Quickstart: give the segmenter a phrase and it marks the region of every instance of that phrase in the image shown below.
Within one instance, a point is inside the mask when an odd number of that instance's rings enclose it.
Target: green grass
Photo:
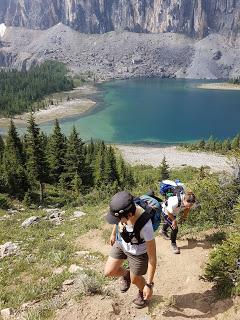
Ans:
[[[53,314],[54,314],[53,310],[48,309],[43,307],[36,310],[30,311],[28,312],[24,318],[24,320],[44,320],[52,318]]]
[[[86,267],[92,262],[87,259],[76,257],[74,253],[79,249],[75,248],[75,239],[89,230],[99,228],[102,223],[102,216],[97,207],[84,207],[80,210],[87,212],[86,216],[71,221],[74,209],[67,209],[63,217],[63,221],[61,225],[55,225],[50,221],[44,220],[43,217],[46,216],[46,212],[39,210],[35,211],[29,209],[12,216],[8,220],[0,221],[0,244],[10,241],[18,244],[20,249],[19,254],[3,258],[0,262],[1,273],[0,274],[0,305],[1,309],[9,307],[16,308],[20,307],[23,303],[34,300],[48,300],[59,290],[64,280],[68,279],[70,275],[66,270],[59,275],[52,272],[58,267],[65,266],[67,270],[70,265],[74,263]],[[41,219],[39,223],[26,228],[21,228],[21,223],[27,218],[34,215],[39,216]],[[98,253],[90,253],[94,260],[103,260],[103,256]],[[43,319],[43,316],[36,318],[35,314],[29,314],[29,319]],[[0,215],[2,216],[6,214],[5,210],[1,210]]]

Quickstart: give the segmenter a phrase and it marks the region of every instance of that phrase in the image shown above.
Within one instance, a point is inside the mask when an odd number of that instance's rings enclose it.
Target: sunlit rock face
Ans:
[[[240,0],[86,0],[0,0],[0,23],[4,22],[8,25],[25,27],[33,29],[46,29],[60,22],[61,22],[83,33],[104,33],[110,31],[127,30],[136,32],[153,33],[172,32],[181,33],[196,38],[202,38],[210,33],[218,33],[233,37],[238,37],[240,20]]]

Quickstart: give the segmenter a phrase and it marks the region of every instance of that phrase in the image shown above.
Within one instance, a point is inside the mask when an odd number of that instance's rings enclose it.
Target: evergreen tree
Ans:
[[[49,138],[47,152],[47,159],[48,163],[50,180],[54,183],[60,182],[59,181],[61,175],[64,171],[65,160],[66,146],[66,141],[65,137],[61,132],[61,131],[58,120],[55,120],[55,124],[53,133]]]
[[[23,202],[24,206],[29,207],[31,204],[31,193],[29,189],[25,194],[24,197]]]
[[[29,178],[33,185],[37,183],[39,184],[40,192],[40,202],[44,201],[43,200],[43,191],[44,183],[47,179],[47,166],[42,142],[42,137],[41,137],[39,128],[38,128],[32,115],[28,118],[27,132],[25,137],[26,159],[26,167],[28,174]]]
[[[215,149],[215,141],[213,135],[211,135],[207,141],[205,145],[205,149],[210,151],[214,151]]]
[[[164,180],[169,178],[170,174],[169,171],[169,167],[166,160],[165,156],[164,156],[162,161],[159,167],[159,177],[160,181]]]
[[[111,183],[117,180],[117,173],[116,164],[116,160],[113,148],[110,146],[111,147],[107,147],[104,151],[104,173],[103,182],[107,184],[107,183]]]
[[[88,146],[88,153],[93,156],[95,153],[95,145],[92,138],[91,137],[90,144]]]
[[[72,182],[76,175],[77,174],[82,181],[83,185],[84,183],[84,172],[86,168],[85,169],[84,152],[84,147],[83,149],[84,144],[78,134],[75,127],[73,127],[72,133],[71,133],[67,142],[67,147],[65,159],[65,163],[63,176],[66,183],[66,184],[70,186]]]
[[[3,139],[1,135],[0,136],[0,165],[1,163],[4,151],[4,147],[5,147]]]
[[[2,161],[4,152],[5,145],[3,140],[0,134],[0,192],[3,192],[4,188],[3,173]]]
[[[93,162],[94,163],[93,159],[95,158],[94,156],[94,152],[91,148],[91,144],[90,145],[84,146],[85,167],[84,176],[84,182],[86,186],[93,186],[94,182],[93,171],[94,166]],[[90,142],[93,143],[92,141]]]
[[[122,156],[120,155],[117,160],[117,168],[119,185],[121,189],[131,189],[134,187],[135,183],[131,167],[126,164]]]
[[[206,144],[204,139],[203,139],[199,141],[198,146],[199,149],[202,150],[205,148],[205,144]]]
[[[14,124],[11,119],[5,145],[2,163],[3,177],[7,189],[10,195],[22,197],[27,189],[29,185],[27,179],[24,167],[24,161],[22,145],[18,135]]]
[[[219,152],[222,152],[222,142],[223,141],[220,140],[216,141],[215,146],[215,150]]]
[[[71,184],[73,190],[77,197],[78,196],[79,196],[82,190],[82,180],[77,172],[76,172],[72,181]]]
[[[229,139],[225,139],[222,144],[222,150],[225,154],[226,153],[230,150],[231,150],[231,143]]]
[[[233,139],[231,142],[231,149],[236,150],[240,148],[240,136],[238,133]]]
[[[98,147],[98,151],[95,158],[94,167],[94,183],[97,187],[98,186],[102,185],[105,181],[106,174],[105,171],[105,159],[104,155],[105,153],[105,149],[104,144],[103,144]]]
[[[33,67],[29,71],[3,70],[0,71],[0,113],[7,116],[32,110],[36,107],[38,109],[43,106],[43,102],[39,102],[44,96],[54,92],[69,90],[73,89],[73,81],[67,78],[67,68],[61,63],[54,61],[45,61],[42,65]]]

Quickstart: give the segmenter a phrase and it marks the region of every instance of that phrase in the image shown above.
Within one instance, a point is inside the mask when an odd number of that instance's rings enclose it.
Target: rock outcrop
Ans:
[[[228,37],[236,37],[239,35],[240,11],[240,0],[110,0],[40,0],[1,0],[0,5],[0,23],[4,23],[9,26],[15,26],[26,27],[32,29],[46,29],[60,22],[65,24],[82,33],[102,33],[123,30],[148,33],[157,33],[170,32],[181,33],[196,38],[202,38],[211,33],[218,33],[223,34]]]
[[[96,80],[124,79],[129,78],[158,76],[164,78],[169,77],[192,78],[205,78],[212,79],[234,77],[238,76],[240,72],[240,62],[239,57],[240,41],[230,42],[227,37],[217,34],[211,34],[200,40],[195,40],[184,35],[173,33],[149,34],[126,32],[111,32],[103,34],[88,35],[77,32],[61,23],[47,30],[31,30],[23,28],[8,27],[2,39],[3,46],[0,50],[0,67],[9,67],[24,71],[37,63],[47,60],[55,60],[65,62],[74,73],[80,74],[83,78],[90,77]]]

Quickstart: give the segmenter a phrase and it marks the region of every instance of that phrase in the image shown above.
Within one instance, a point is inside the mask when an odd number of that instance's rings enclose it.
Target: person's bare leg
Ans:
[[[120,277],[120,288],[119,288],[122,293],[126,292],[129,288],[131,284],[130,275],[130,271],[127,269],[122,267],[124,260],[119,259],[115,259],[111,257],[109,257],[105,266],[105,271],[104,269],[105,276],[112,277]]]
[[[138,276],[132,273],[130,273],[131,277],[131,282],[137,286],[139,290],[139,291],[136,298],[133,301],[134,304],[136,308],[143,308],[147,305],[147,301],[144,300],[143,293],[143,289],[145,285],[145,280],[143,276]]]
[[[117,277],[126,276],[128,272],[128,270],[123,267],[122,266],[122,265],[125,260],[119,259],[115,259],[111,257],[108,257],[108,259],[106,263],[104,272],[105,276],[110,277]]]
[[[139,276],[134,274],[131,272],[130,271],[131,283],[136,285],[140,291],[143,291],[143,289],[145,285],[146,282],[144,277],[143,276]]]

